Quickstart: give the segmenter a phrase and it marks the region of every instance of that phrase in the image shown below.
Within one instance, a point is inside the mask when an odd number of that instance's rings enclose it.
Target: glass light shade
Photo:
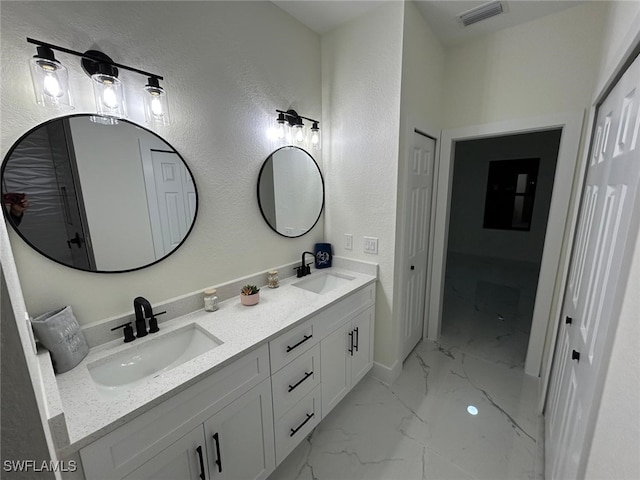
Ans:
[[[30,59],[30,69],[36,101],[39,105],[56,108],[68,107],[73,108],[73,101],[69,90],[68,71],[61,63],[56,60],[35,57]]]
[[[98,114],[123,118],[127,118],[127,113],[126,108],[123,84],[117,77],[102,73],[97,73],[91,76],[92,80],[95,101]]]
[[[299,145],[304,144],[304,143],[306,139],[306,133],[303,124],[297,124],[293,126],[292,131],[292,139],[294,143],[295,144]]]
[[[146,122],[151,125],[162,126],[170,125],[171,121],[167,95],[163,88],[158,86],[148,85],[144,87],[144,93],[143,97]]]
[[[315,149],[320,149],[321,147],[321,139],[319,126],[318,128],[316,123],[310,128],[311,134],[310,143],[312,148]]]

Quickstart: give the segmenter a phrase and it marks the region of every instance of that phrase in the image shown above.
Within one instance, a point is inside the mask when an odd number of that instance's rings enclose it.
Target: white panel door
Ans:
[[[404,300],[402,320],[401,337],[402,360],[406,358],[422,337],[426,303],[426,286],[428,262],[428,248],[431,218],[431,207],[433,183],[433,172],[435,148],[435,140],[415,131],[412,136],[412,144],[408,154],[408,177],[405,219],[406,229],[404,243],[405,259],[403,267]]]
[[[637,233],[637,219],[640,215],[640,206],[636,195],[640,176],[640,158],[637,147],[640,124],[640,59],[636,59],[600,107],[590,150],[589,163],[564,303],[562,320],[553,362],[550,393],[547,400],[545,458],[546,479],[573,479],[582,477],[588,450],[587,436],[595,412],[591,410],[601,394],[597,389],[598,379],[606,374],[607,337],[611,337],[616,324],[610,322],[618,316],[621,300],[620,295],[628,274],[626,257]]]
[[[172,151],[160,150],[141,141],[140,147],[153,244],[156,259],[162,258],[175,249],[182,241],[191,227],[196,211],[196,191],[192,177],[178,154]]]
[[[189,200],[185,188],[187,184],[185,180],[186,171],[179,156],[172,152],[152,150],[151,154],[156,191],[156,197],[160,218],[164,255],[170,252],[177,247],[185,236],[191,223],[191,219],[189,211]]]

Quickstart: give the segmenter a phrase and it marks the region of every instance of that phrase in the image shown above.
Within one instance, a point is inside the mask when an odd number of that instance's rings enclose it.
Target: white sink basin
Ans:
[[[167,333],[138,340],[125,350],[104,359],[97,360],[87,366],[91,377],[99,391],[105,396],[112,397],[128,391],[134,386],[149,378],[155,377],[192,359],[222,344],[223,343],[194,323]],[[145,342],[137,345],[137,342]]]
[[[337,288],[347,284],[354,279],[354,277],[333,273],[321,273],[315,274],[314,272],[310,277],[292,284],[293,286],[313,292],[317,294],[325,294]]]

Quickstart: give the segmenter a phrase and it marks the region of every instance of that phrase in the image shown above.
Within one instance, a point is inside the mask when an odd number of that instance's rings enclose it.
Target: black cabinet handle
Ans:
[[[359,327],[357,327],[354,329],[355,335],[354,348],[356,352],[358,351],[359,339]]]
[[[311,334],[309,335],[304,335],[304,337],[301,341],[296,344],[292,346],[287,346],[286,351],[287,354],[305,342],[312,338],[313,335]]]
[[[198,454],[199,458],[200,472],[200,479],[202,480],[206,480],[204,463],[202,447],[198,446],[196,450]]]
[[[289,393],[293,391],[295,389],[301,384],[308,378],[313,375],[314,372],[312,371],[310,372],[305,372],[305,376],[295,384],[292,386],[293,385],[289,385],[288,390]]]
[[[290,432],[290,437],[292,437],[314,416],[314,413],[312,413],[306,415],[306,419],[296,428],[294,429],[292,428]]]
[[[573,319],[571,318],[573,317],[567,316],[565,318],[565,324],[572,324]]]
[[[410,269],[413,270],[415,270],[415,266],[413,265],[411,265]]]
[[[572,351],[572,357],[571,355],[572,360],[575,360],[579,362],[580,357],[580,353],[575,350]]]
[[[217,458],[215,462],[218,467],[218,470],[221,474],[222,470],[221,460],[220,445],[219,435],[220,434],[216,433],[213,435],[213,439],[215,443],[216,452],[216,456]]]
[[[353,356],[354,346],[354,334],[353,330],[348,334],[350,338],[350,345],[348,350],[351,356]]]

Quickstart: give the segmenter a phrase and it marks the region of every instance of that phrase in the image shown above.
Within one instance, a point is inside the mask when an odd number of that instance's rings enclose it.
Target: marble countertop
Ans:
[[[80,449],[213,373],[340,300],[349,294],[376,281],[376,276],[342,268],[332,268],[320,271],[313,271],[312,276],[319,275],[321,271],[347,275],[354,278],[351,282],[321,295],[293,286],[299,279],[291,277],[280,282],[280,287],[275,289],[262,287],[260,293],[260,304],[251,307],[243,306],[237,296],[221,303],[217,312],[198,311],[160,323],[161,332],[126,344],[121,340],[112,341],[91,349],[87,357],[71,371],[55,376],[59,399],[64,415],[68,437],[64,445],[57,445],[59,451],[67,455]],[[150,378],[113,398],[108,398],[97,389],[90,376],[87,365],[124,350],[138,347],[165,333],[173,331],[193,322],[224,343],[215,348],[154,378]]]

